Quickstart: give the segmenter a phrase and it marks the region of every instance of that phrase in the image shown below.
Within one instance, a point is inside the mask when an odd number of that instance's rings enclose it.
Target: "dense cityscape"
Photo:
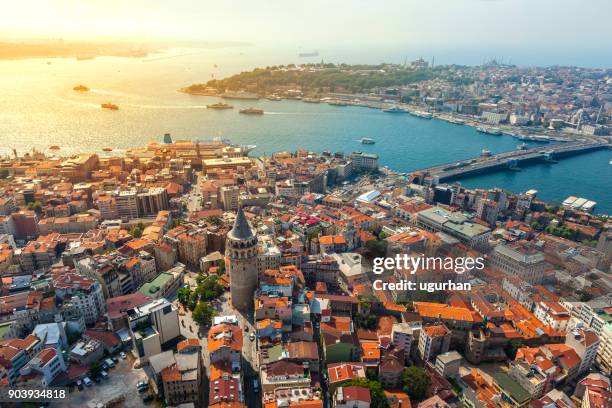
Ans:
[[[540,200],[537,191],[511,192],[500,189],[467,189],[457,180],[441,180],[433,168],[402,174],[379,165],[377,155],[360,152],[316,152],[301,150],[251,158],[249,146],[232,145],[228,140],[183,141],[167,136],[125,152],[87,153],[66,157],[54,153],[16,152],[0,161],[0,378],[1,387],[35,388],[66,387],[68,395],[50,406],[278,407],[398,407],[432,408],[461,407],[602,408],[611,406],[612,336],[612,226],[607,216],[594,214],[586,199],[571,198],[558,205]],[[556,135],[584,143],[605,145],[610,108],[609,81],[604,71],[560,69],[520,72],[520,87],[492,81],[471,91],[488,99],[475,103],[454,102],[453,112],[487,118],[487,123],[562,128]],[[419,103],[450,107],[454,89],[440,78],[419,82],[414,91]],[[405,268],[399,261],[376,271],[381,259],[415,259],[424,257],[451,260],[454,266]],[[517,68],[496,66],[488,76],[513,76]],[[396,102],[414,104],[400,90]],[[482,70],[463,68],[475,76]],[[242,86],[237,92],[256,91]],[[468,105],[477,110],[461,112]]]

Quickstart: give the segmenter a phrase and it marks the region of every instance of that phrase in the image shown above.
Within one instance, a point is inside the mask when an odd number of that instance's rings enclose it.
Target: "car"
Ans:
[[[143,380],[140,380],[136,385],[138,392],[141,393],[145,392],[149,387],[149,385],[147,381]]]
[[[249,336],[250,341],[254,341],[255,340],[255,336],[252,332]]]
[[[109,367],[105,362],[102,366],[103,371],[104,370],[108,370],[109,368]]]
[[[89,377],[85,377],[83,380],[83,384],[88,387],[92,386],[93,383]]]
[[[102,377],[100,378],[107,379],[108,379],[109,376],[107,372],[105,371],[101,371],[100,376]]]
[[[118,363],[119,360],[118,357],[114,356],[113,355],[112,360],[114,363]]]
[[[120,352],[120,356],[122,359],[126,359],[127,357],[126,353],[124,352]]]
[[[244,331],[247,332],[249,331],[249,326],[247,325],[244,326]]]

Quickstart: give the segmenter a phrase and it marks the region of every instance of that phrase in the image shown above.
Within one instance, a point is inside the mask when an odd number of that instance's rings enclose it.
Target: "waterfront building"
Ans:
[[[352,162],[352,168],[358,171],[370,171],[378,169],[378,155],[365,153],[361,152],[354,152],[349,155]]]

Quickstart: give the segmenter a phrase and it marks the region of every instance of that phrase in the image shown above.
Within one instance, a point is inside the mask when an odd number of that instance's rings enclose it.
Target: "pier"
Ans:
[[[601,149],[612,148],[611,144],[604,142],[580,141],[582,142],[571,142],[557,145],[506,152],[494,155],[463,160],[423,169],[413,173],[423,173],[424,175],[433,177],[438,183],[458,179],[464,177],[504,170],[520,171],[520,165],[525,165],[540,162],[546,162],[553,163],[563,158]]]

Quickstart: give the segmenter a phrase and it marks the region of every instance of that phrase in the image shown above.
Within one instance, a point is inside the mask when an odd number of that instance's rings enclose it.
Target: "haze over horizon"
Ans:
[[[330,4],[322,0],[314,0],[307,3],[273,0],[257,3],[239,0],[229,2],[185,0],[170,2],[95,0],[84,2],[69,0],[50,0],[45,2],[26,0],[12,4],[0,16],[0,38],[62,38],[69,40],[111,39],[204,41],[252,43],[262,47],[290,48],[307,51],[326,50],[338,54],[340,50],[349,50],[353,54],[401,57],[403,51],[409,57],[422,54],[428,58],[435,54],[440,63],[474,63],[499,56],[520,64],[571,64],[606,67],[612,64],[609,42],[612,37],[612,27],[607,19],[612,11],[612,3],[605,0],[590,0],[578,3],[570,0],[440,0],[422,1],[390,0],[372,8],[372,3],[364,0],[339,0]]]

